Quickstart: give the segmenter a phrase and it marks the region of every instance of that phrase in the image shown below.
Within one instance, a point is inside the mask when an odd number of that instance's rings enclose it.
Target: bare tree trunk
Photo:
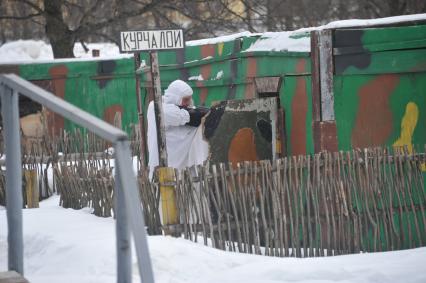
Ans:
[[[273,31],[275,30],[275,26],[273,15],[272,16],[273,11],[272,7],[273,5],[272,0],[267,0],[266,3],[266,12],[267,10],[265,17],[266,15],[266,25],[267,31]]]
[[[395,16],[399,15],[404,14],[405,9],[407,5],[407,0],[390,0],[389,2],[388,0],[389,10],[389,15],[391,16]]]
[[[375,18],[396,15],[422,13],[426,12],[426,0],[262,0],[242,0],[238,1],[218,0],[179,1],[171,0],[112,0],[108,1],[92,0],[0,0],[0,42],[10,40],[30,38],[37,39],[46,38],[50,40],[55,58],[64,58],[73,57],[73,49],[74,43],[83,40],[90,42],[102,40],[117,42],[116,36],[120,30],[131,29],[165,28],[186,26],[185,33],[187,40],[239,31],[243,28],[252,32],[286,30],[290,30],[303,27],[321,25],[330,21],[354,18]]]
[[[44,0],[45,13],[46,23],[46,34],[51,44],[54,56],[54,58],[73,58],[74,56],[73,49],[75,41],[75,37],[72,32],[68,27],[64,20],[61,8],[62,4],[62,1],[52,0]]]
[[[245,15],[247,26],[250,32],[256,32],[255,28],[253,27],[252,16],[253,13],[252,8],[253,10],[251,3],[248,2],[250,1],[244,1],[243,3],[245,10]]]
[[[284,14],[285,20],[284,19],[285,26],[285,30],[291,30],[293,29],[294,21],[293,22],[294,13],[293,4],[290,2],[292,1],[286,1],[286,7],[285,5],[286,13]]]

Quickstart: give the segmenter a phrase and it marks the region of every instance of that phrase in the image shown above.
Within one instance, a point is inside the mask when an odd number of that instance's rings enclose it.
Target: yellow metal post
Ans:
[[[37,181],[37,171],[33,169],[34,170],[25,170],[24,173],[25,178],[26,182],[25,188],[27,199],[27,208],[38,208],[39,206],[39,193]]]
[[[179,222],[179,215],[176,203],[176,193],[175,188],[176,180],[174,168],[170,167],[161,167],[157,169],[157,172],[159,180],[161,200],[162,218],[162,222],[163,226],[178,224]],[[168,229],[164,229],[166,234],[170,234]]]

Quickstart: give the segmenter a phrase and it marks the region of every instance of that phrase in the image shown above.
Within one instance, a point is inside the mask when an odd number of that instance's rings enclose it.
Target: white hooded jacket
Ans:
[[[194,161],[189,160],[194,154],[190,154],[191,144],[192,144],[198,128],[184,125],[190,121],[190,117],[188,111],[179,108],[183,97],[191,96],[193,92],[190,86],[186,83],[180,80],[175,80],[167,88],[163,97],[163,108],[167,151],[168,157],[168,166],[180,169],[193,165]],[[150,177],[152,177],[155,168],[159,163],[159,159],[155,116],[154,107],[154,103],[152,100],[148,107],[147,115],[148,125],[147,137],[148,141],[149,160],[148,164],[150,168]],[[199,133],[197,136],[201,136]]]

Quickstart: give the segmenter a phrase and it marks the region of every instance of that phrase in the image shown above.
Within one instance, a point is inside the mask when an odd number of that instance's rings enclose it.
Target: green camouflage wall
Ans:
[[[378,146],[407,146],[410,152],[417,151],[424,152],[426,141],[426,25],[360,29],[346,29],[335,31],[334,36],[334,52],[338,54],[334,56],[335,73],[334,78],[334,105],[338,145],[340,150]],[[403,212],[402,217],[395,213],[394,218],[395,223],[414,235],[415,231],[414,219],[415,214],[419,220],[423,216],[421,210]],[[414,204],[419,206],[424,205],[424,199],[419,199],[414,196],[412,200]],[[426,227],[421,223],[419,228],[424,241]],[[426,163],[422,167],[424,181],[426,181]],[[404,243],[405,248],[411,247],[411,242],[406,239]],[[383,231],[380,235],[382,244],[386,242]],[[398,203],[394,200],[393,207],[399,207]],[[373,229],[369,226],[369,232],[373,234]]]
[[[288,153],[302,154],[313,152],[312,130],[310,124],[311,117],[310,76],[310,62],[309,53],[273,52],[244,52],[259,37],[253,36],[217,43],[198,46],[188,46],[183,50],[159,52],[160,70],[163,90],[172,81],[178,78],[188,81],[194,89],[194,104],[209,106],[220,100],[254,98],[256,93],[254,83],[254,77],[275,76],[282,77],[282,86],[279,92],[282,105],[286,114],[286,130],[290,139],[286,144]],[[115,112],[122,112],[122,124],[124,128],[137,120],[133,59],[121,59],[110,61],[69,61],[41,64],[25,64],[17,66],[17,74],[39,85],[81,108],[112,123]],[[72,130],[78,126],[64,120],[58,115],[51,115],[48,122],[53,132],[57,133],[61,129]],[[145,108],[149,99],[146,86],[150,85],[146,76],[142,74],[142,98]],[[147,53],[142,53],[141,58],[149,64]],[[201,75],[203,80],[196,80]]]
[[[426,25],[394,27],[342,29],[334,31],[334,93],[334,108],[337,131],[338,149],[343,150],[359,147],[382,145],[426,144]],[[279,92],[280,103],[284,110],[287,155],[314,153],[314,142],[312,126],[312,88],[310,52],[246,52],[252,43],[259,40],[259,36],[248,36],[224,42],[187,47],[183,50],[159,52],[160,69],[163,89],[176,78],[186,80],[194,89],[195,104],[208,106],[215,102],[227,99],[255,98],[256,94],[254,81],[255,77],[279,76],[282,80]],[[23,77],[36,83],[88,112],[112,122],[115,112],[121,112],[123,128],[137,121],[133,58],[106,61],[69,61],[41,64],[27,64],[16,66],[16,72]],[[50,118],[56,129],[63,128],[71,130],[76,126],[55,116]],[[148,100],[148,77],[142,73],[142,96],[145,107]],[[149,65],[148,54],[143,52],[141,58]]]
[[[18,71],[19,75],[28,80],[54,93],[58,96],[90,113],[107,121],[113,123],[115,113],[120,111],[122,118],[122,124],[124,128],[132,123],[137,122],[137,116],[134,75],[133,59],[121,59],[119,60],[69,62],[38,64],[28,64],[20,65]],[[51,133],[57,133],[61,129],[72,130],[78,127],[69,121],[65,121],[58,115],[50,115],[48,117]]]
[[[194,98],[195,104],[209,106],[221,100],[233,99],[256,98],[256,93],[254,81],[254,77],[263,77],[278,76],[282,78],[281,87],[279,91],[280,102],[285,112],[285,128],[289,139],[286,143],[287,152],[293,154],[300,154],[313,153],[313,137],[311,124],[312,114],[310,69],[311,65],[308,52],[249,52],[245,51],[258,37],[246,37],[229,41],[199,46],[187,46],[185,50],[177,51],[159,52],[159,58],[162,87],[166,88],[169,83],[178,78],[187,81],[194,89]],[[149,58],[148,54],[142,54],[142,59],[149,65]],[[143,93],[144,101],[148,102],[148,95],[145,89]],[[149,74],[142,76],[142,81],[149,81]]]
[[[373,146],[407,145],[411,151],[411,144],[422,146],[426,143],[426,24],[408,26],[340,29],[333,31],[333,90],[335,123],[338,149],[343,150]],[[297,52],[247,52],[248,47],[259,37],[250,36],[219,43],[188,47],[184,50],[160,52],[159,57],[162,87],[166,88],[171,81],[179,78],[189,82],[194,89],[195,104],[209,106],[218,101],[232,99],[256,98],[254,78],[259,77],[277,76],[283,79],[279,91],[280,103],[285,113],[286,150],[288,155],[314,153],[314,146],[318,141],[313,139],[313,82],[311,53]],[[137,115],[133,59],[120,59],[109,61],[91,61],[20,65],[14,68],[19,75],[43,87],[79,107],[111,123],[116,112],[122,112],[122,123],[124,127],[137,122]],[[51,120],[56,130],[63,128],[71,131],[76,126],[54,115]],[[149,77],[141,73],[143,99],[145,108],[149,97]],[[408,220],[400,220],[405,223],[413,223],[414,212],[408,211],[403,213]],[[142,53],[142,59],[149,65],[148,54]],[[426,184],[426,165],[423,165],[423,176]],[[399,225],[399,215],[394,215],[395,221]],[[416,205],[423,202],[418,199],[413,199]]]
[[[334,57],[335,63],[334,90],[336,119],[339,149],[347,150],[355,147],[404,145],[408,145],[411,151],[411,144],[423,146],[426,142],[426,25],[362,29],[340,30],[335,32],[334,44],[337,49],[341,49],[349,51]]]

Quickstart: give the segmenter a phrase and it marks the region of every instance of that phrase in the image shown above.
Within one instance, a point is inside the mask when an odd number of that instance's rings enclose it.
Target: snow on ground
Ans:
[[[423,270],[426,259],[426,248],[392,252],[306,259],[279,258],[224,252],[182,239],[160,236],[152,236],[148,238],[156,283],[171,282],[175,283],[192,282],[220,283],[235,282],[256,283],[287,282],[426,282],[426,274]],[[91,214],[89,209],[78,210],[64,209],[58,206],[59,198],[55,196],[41,203],[41,208],[23,210],[24,228],[24,273],[31,283],[67,282],[96,283],[116,282],[115,226],[113,218],[100,218]],[[7,228],[5,208],[0,206],[0,271],[7,270]],[[135,257],[133,252],[133,282],[140,282],[138,275]]]

